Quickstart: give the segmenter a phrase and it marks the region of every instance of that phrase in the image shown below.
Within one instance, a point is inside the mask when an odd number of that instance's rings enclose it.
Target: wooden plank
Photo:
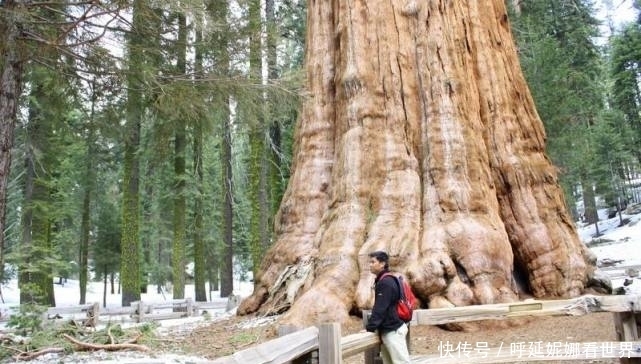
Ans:
[[[347,358],[354,355],[361,353],[367,349],[374,348],[378,348],[380,344],[380,339],[378,335],[374,333],[368,332],[359,333],[346,336],[341,339],[342,355],[343,359]]]
[[[316,359],[318,359],[317,350],[315,350],[310,353],[303,355],[290,361],[285,362],[282,364],[312,364],[310,363],[313,359],[311,354],[316,354]],[[296,332],[300,330],[297,326],[284,324],[286,325],[279,325],[278,330],[278,336],[280,337]]]
[[[169,302],[165,302],[161,303],[158,303],[148,304],[148,311],[151,310],[156,310],[169,309],[180,308],[189,307],[189,304],[186,302],[179,302],[175,303]]]
[[[341,334],[341,328],[339,323],[328,323],[320,325],[319,334],[319,362],[325,364],[342,364]]]
[[[414,311],[416,323],[420,325],[434,325],[458,322],[528,316],[575,316],[582,315],[592,312],[624,312],[641,310],[641,297],[636,295],[604,296],[587,295],[576,298],[561,300],[530,300],[521,302],[446,308],[419,310]]]
[[[364,352],[364,364],[378,364],[382,363],[382,359],[379,354],[380,352],[380,338],[379,340],[379,344],[368,348]],[[364,328],[367,326],[368,320],[371,314],[371,310],[363,310],[363,315],[362,319]],[[374,334],[377,335],[379,334]]]
[[[470,364],[527,362],[538,361],[570,361],[581,360],[585,361],[597,359],[617,359],[621,357],[641,358],[641,341],[635,342],[597,342],[575,343],[557,343],[559,345],[551,348],[544,345],[540,348],[536,347],[514,345],[519,343],[515,343],[500,347],[490,348],[471,347],[466,351],[442,351],[438,354],[416,356],[412,357],[412,364]]]
[[[85,313],[91,310],[94,304],[88,304],[86,305],[82,305],[70,307],[51,307],[46,310],[47,314],[51,316],[55,316],[56,314],[60,315],[64,315],[77,314]]]
[[[621,270],[626,271],[624,270],[632,269],[641,270],[641,265],[625,265],[621,266],[614,266],[602,267],[598,269],[597,268],[597,272],[601,272],[599,271],[605,272],[615,270]]]
[[[137,311],[136,322],[141,323],[139,322],[144,322],[145,318],[144,317],[146,312],[145,311],[145,306],[143,301],[138,301],[137,304],[138,308]],[[131,304],[133,307],[133,302]]]
[[[100,312],[101,317],[102,316],[109,316],[126,315],[130,315],[135,313],[137,309],[136,307],[124,306],[126,307],[118,307],[102,308]]]
[[[87,313],[89,326],[94,327],[94,328],[98,325],[99,321],[100,311],[100,304],[96,302],[92,305],[92,308]]]
[[[235,353],[225,357],[214,360],[211,364],[275,364],[290,361],[303,355],[317,349],[319,344],[318,337],[318,328],[314,327],[310,327],[303,330],[292,333],[258,345]]]
[[[141,319],[145,321],[145,322],[152,321],[157,321],[171,319],[175,319],[188,317],[186,312],[166,312],[168,313],[163,313],[147,314]]]
[[[639,334],[637,326],[636,315],[632,312],[622,312],[620,313],[614,313],[615,325],[615,329],[617,334],[617,338],[621,341],[635,341],[639,339]]]
[[[623,342],[630,341],[639,341],[639,330],[638,326],[641,322],[641,314],[636,314],[633,312],[622,312],[618,313],[614,313],[615,329],[618,340]],[[636,364],[641,363],[641,358],[623,358],[619,360],[621,364]]]
[[[223,302],[194,302],[194,306],[199,310],[208,309],[225,309],[227,303]]]

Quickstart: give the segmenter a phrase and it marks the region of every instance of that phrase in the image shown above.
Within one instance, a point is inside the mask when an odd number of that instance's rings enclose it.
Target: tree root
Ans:
[[[139,336],[134,338],[123,343],[99,344],[90,343],[82,342],[66,334],[61,335],[69,341],[77,345],[80,350],[97,350],[114,351],[130,349],[140,351],[149,352],[150,348],[144,345],[136,344],[134,343],[141,337]]]

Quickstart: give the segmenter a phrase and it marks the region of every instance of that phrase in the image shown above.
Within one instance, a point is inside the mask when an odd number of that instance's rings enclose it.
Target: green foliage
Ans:
[[[216,270],[221,266],[223,200],[221,153],[222,127],[230,127],[232,153],[230,159],[232,167],[234,269],[243,274],[261,257],[249,255],[251,216],[256,206],[251,202],[249,186],[256,180],[247,164],[250,153],[264,166],[262,226],[268,226],[259,238],[270,242],[273,218],[288,180],[294,127],[304,75],[302,71],[306,10],[304,2],[287,0],[277,5],[269,24],[271,54],[268,82],[248,73],[247,12],[229,13],[226,2],[206,5],[197,2],[169,3],[157,8],[154,2],[137,2],[125,10],[134,15],[133,21],[117,24],[124,28],[134,26],[125,36],[106,28],[106,42],[88,42],[82,48],[82,57],[73,58],[66,48],[62,54],[49,47],[32,53],[40,62],[29,62],[25,82],[25,96],[20,105],[22,112],[16,133],[8,197],[5,253],[9,253],[5,281],[19,264],[23,272],[36,274],[40,283],[50,282],[55,275],[74,277],[82,267],[78,261],[82,231],[89,237],[89,264],[98,279],[118,272],[126,286],[129,273],[161,285],[169,279],[173,222],[171,214],[176,183],[185,183],[185,257],[192,257],[192,217],[199,198],[203,213],[202,234],[207,265]],[[184,126],[186,146],[193,141],[194,129],[199,128],[203,134],[203,187],[199,188],[195,177],[188,172],[176,177],[172,164],[176,126]],[[202,38],[179,41],[177,14],[186,14],[188,20],[202,18]],[[37,184],[44,189],[41,197],[25,201],[25,161],[31,158],[38,173]],[[33,245],[25,245],[21,224],[25,211],[32,211],[42,223]],[[184,68],[179,65],[181,48],[186,49],[200,48],[202,60],[199,70],[189,58]],[[85,191],[90,191],[88,227],[81,227]],[[127,183],[138,166],[138,196],[131,196]],[[109,45],[114,39],[127,46],[121,59],[112,53]],[[193,170],[193,151],[188,146],[184,152],[186,172]],[[140,127],[140,144],[132,145],[129,140],[136,122]],[[36,33],[52,31],[51,24],[42,24]],[[261,49],[254,43],[254,68]],[[122,242],[137,246],[123,252]],[[264,28],[254,18],[254,30]],[[78,41],[79,32],[67,36]],[[255,132],[252,145],[249,138],[251,130]],[[26,51],[38,49],[31,43]],[[34,136],[40,144],[33,148]],[[69,10],[58,9],[61,15]]]
[[[30,336],[16,344],[5,344],[0,347],[0,360],[5,361],[9,359],[18,352],[34,352],[46,348],[56,347],[63,348],[65,353],[70,353],[74,351],[74,344],[64,338],[63,333],[83,342],[105,345],[115,343],[121,343],[125,342],[133,337],[141,337],[137,340],[147,345],[156,336],[154,329],[158,326],[153,323],[149,323],[130,329],[125,329],[118,325],[109,325],[103,329],[89,332],[86,328],[74,321],[67,321],[61,324],[60,322],[52,324],[45,325],[34,331],[29,332]]]
[[[7,327],[17,330],[20,334],[24,336],[35,333],[42,330],[43,320],[43,314],[47,311],[47,307],[35,304],[23,304],[14,309],[14,313],[8,318]],[[32,290],[38,290],[37,285],[31,285]]]
[[[625,123],[634,131],[626,141],[630,149],[635,151],[635,155],[641,162],[641,153],[637,147],[641,139],[641,85],[638,83],[641,78],[641,23],[633,23],[625,26],[621,32],[614,35],[610,40],[611,48],[611,63],[610,72],[613,80],[612,95],[612,104],[623,113]]]
[[[251,343],[255,342],[258,338],[257,335],[251,333],[245,332],[238,332],[231,337],[229,341],[232,344],[236,346],[244,346]]]
[[[94,244],[91,245],[91,252],[93,257],[92,266],[97,279],[104,278],[105,274],[110,274],[118,271],[120,260],[120,243],[121,239],[120,232],[121,217],[118,208],[114,204],[102,199],[98,210],[98,217],[96,220],[96,238]]]
[[[522,3],[521,13],[515,16],[514,28],[520,51],[520,60],[539,113],[545,125],[547,137],[547,151],[556,165],[560,167],[560,179],[568,198],[582,198],[573,193],[581,184],[584,192],[589,188],[596,187],[596,192],[611,195],[613,174],[610,170],[615,170],[628,160],[629,150],[625,150],[630,131],[622,123],[621,114],[614,110],[609,110],[606,104],[609,84],[602,51],[593,41],[598,33],[598,23],[592,15],[594,10],[590,1],[543,0]]]

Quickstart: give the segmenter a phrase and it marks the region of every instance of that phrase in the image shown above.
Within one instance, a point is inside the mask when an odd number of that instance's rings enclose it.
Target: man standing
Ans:
[[[400,298],[400,288],[393,276],[388,276],[381,278],[385,273],[389,272],[389,257],[387,253],[382,251],[377,251],[369,254],[369,266],[371,273],[376,274],[375,285],[375,300],[371,315],[366,326],[366,330],[372,332],[378,331],[381,337],[383,344],[381,348],[381,354],[384,364],[410,364],[410,359],[406,341],[406,336],[408,332],[408,326],[398,316],[396,309],[397,302]]]

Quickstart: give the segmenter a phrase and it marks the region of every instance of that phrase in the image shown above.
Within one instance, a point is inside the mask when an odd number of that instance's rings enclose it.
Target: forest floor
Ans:
[[[503,320],[500,324],[465,332],[447,330],[433,326],[411,326],[411,351],[413,355],[423,354],[444,355],[440,349],[449,344],[454,348],[466,342],[472,349],[486,345],[491,348],[501,346],[509,350],[511,344],[524,343],[527,356],[527,348],[530,344],[540,342],[545,353],[546,345],[565,345],[577,343],[617,341],[612,313],[597,313],[576,317],[540,317],[524,321],[507,323]],[[177,352],[212,359],[230,354],[277,337],[278,318],[265,322],[258,318],[233,316],[229,318],[199,326],[190,331],[177,334],[170,334],[163,339],[163,350]],[[342,327],[343,336],[361,331],[362,325],[360,319],[354,318]],[[572,363],[619,363],[619,359],[592,359],[590,360],[573,360]],[[346,359],[345,364],[364,363],[363,354]],[[562,363],[565,361],[546,361],[546,363]]]

